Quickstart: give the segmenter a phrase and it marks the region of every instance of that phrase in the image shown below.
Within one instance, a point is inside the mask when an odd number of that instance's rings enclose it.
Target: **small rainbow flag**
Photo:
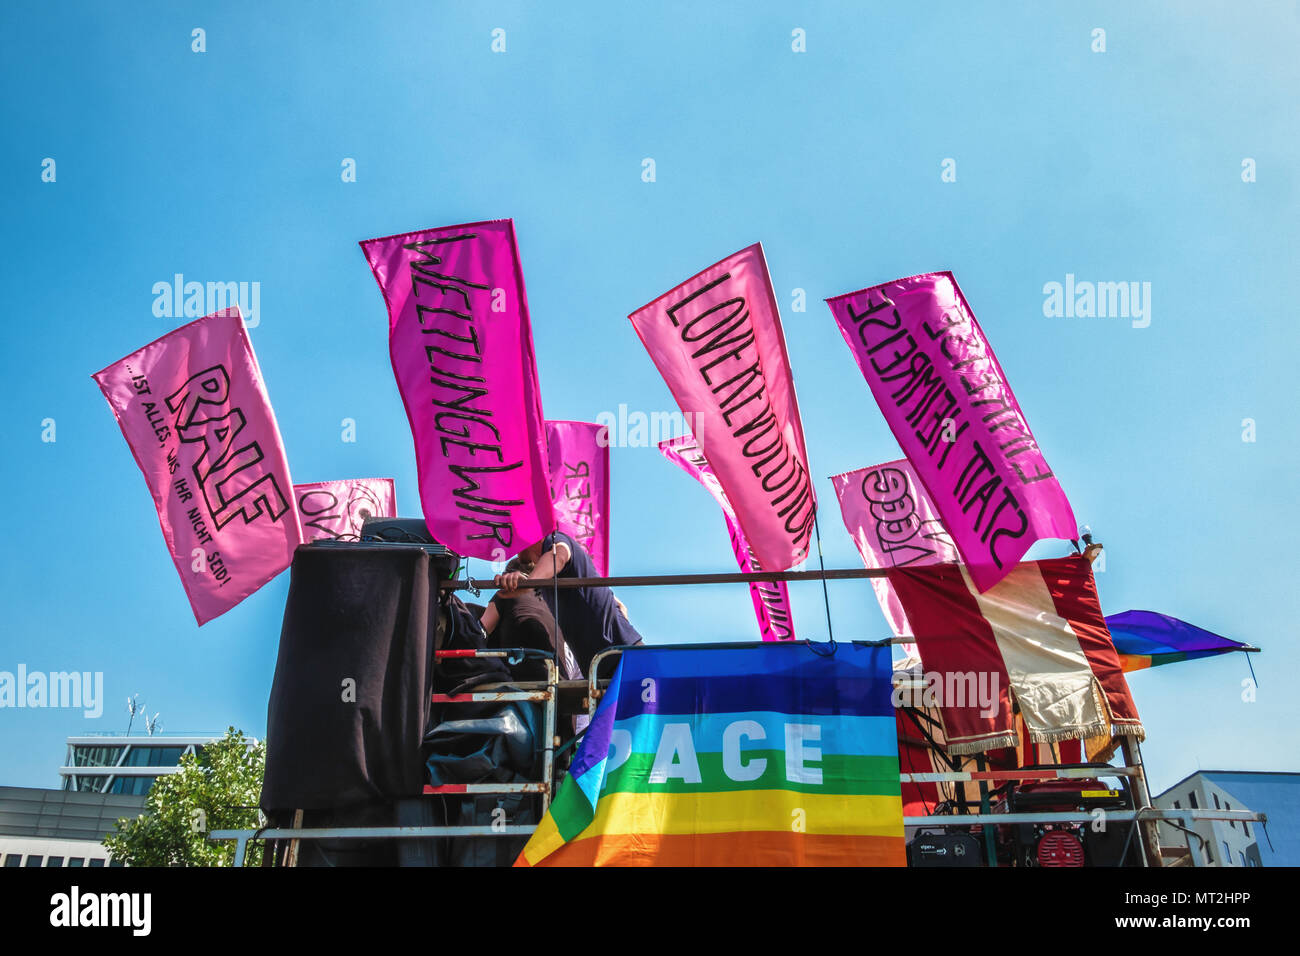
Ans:
[[[1231,640],[1170,616],[1143,610],[1132,610],[1109,616],[1105,619],[1124,671],[1129,672],[1156,666],[1250,649],[1250,645]]]
[[[553,803],[515,865],[645,865],[682,866],[905,865],[896,727],[892,701],[890,648],[852,644],[824,645],[787,644],[627,649]]]

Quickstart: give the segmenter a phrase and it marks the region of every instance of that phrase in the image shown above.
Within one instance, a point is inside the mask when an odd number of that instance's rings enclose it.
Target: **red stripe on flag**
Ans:
[[[967,706],[953,707],[941,699],[941,713],[950,754],[1016,745],[1009,676],[989,622],[984,618],[957,565],[943,564],[934,566],[890,569],[888,577],[897,593],[916,637],[925,672],[976,674],[996,675],[997,695],[994,715],[984,716],[977,701],[966,701]]]
[[[1068,620],[1095,676],[1103,689],[1116,728],[1135,727],[1140,731],[1140,719],[1103,614],[1090,564],[1078,555],[1037,562],[1058,614]]]

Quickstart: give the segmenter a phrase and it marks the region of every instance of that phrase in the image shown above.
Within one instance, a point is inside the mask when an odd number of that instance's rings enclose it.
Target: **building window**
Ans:
[[[65,859],[61,856],[51,856],[47,858],[46,867],[62,867]]]
[[[106,861],[102,858],[91,858],[89,861],[89,867],[104,867]]]
[[[1222,844],[1224,851],[1224,866],[1231,866],[1231,851],[1228,844],[1225,840]]]
[[[1245,857],[1244,852],[1239,851],[1240,866],[1245,867],[1247,866],[1247,862]]]
[[[26,859],[25,864],[26,867],[40,867],[44,860],[43,856],[29,854]]]
[[[126,865],[119,860],[114,859],[110,859],[108,865],[110,868],[117,867],[123,867]]]
[[[125,766],[176,766],[185,749],[184,747],[136,746],[131,749],[124,763]]]
[[[1179,801],[1175,800],[1173,803],[1173,807],[1176,809],[1181,809],[1181,806]]]
[[[22,862],[22,854],[20,853],[16,854],[12,853],[6,856],[3,863],[3,867],[20,867]]]
[[[73,857],[68,859],[68,867],[84,867],[84,858]]]
[[[120,758],[123,748],[119,746],[74,746],[73,751],[73,766],[82,767],[108,767],[115,766]]]
[[[1197,798],[1195,792],[1189,792],[1189,804],[1191,809],[1198,809],[1198,803]]]
[[[1244,833],[1247,838],[1251,838],[1250,837],[1249,821],[1243,821],[1243,825]]]
[[[1222,809],[1217,793],[1212,795],[1213,796],[1214,804],[1216,809]]]

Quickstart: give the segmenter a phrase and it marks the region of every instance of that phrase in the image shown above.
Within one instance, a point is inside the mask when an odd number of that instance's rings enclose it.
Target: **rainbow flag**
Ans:
[[[839,643],[830,653],[825,645],[796,642],[761,646],[628,648],[548,812],[515,865],[645,865],[682,866],[905,865],[897,735],[891,696],[891,649]]]
[[[1166,664],[1207,657],[1247,649],[1249,645],[1228,639],[1170,616],[1148,611],[1133,610],[1106,616],[1106,623],[1120,658],[1122,669],[1129,672]]]

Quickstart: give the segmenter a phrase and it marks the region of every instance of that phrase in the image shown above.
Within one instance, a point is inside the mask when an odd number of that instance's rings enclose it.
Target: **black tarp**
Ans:
[[[425,551],[414,547],[315,548],[305,544],[295,553],[268,713],[266,769],[261,800],[263,810],[334,808],[419,795],[426,778],[420,747],[429,717],[433,652],[438,639],[438,582],[436,566]]]

